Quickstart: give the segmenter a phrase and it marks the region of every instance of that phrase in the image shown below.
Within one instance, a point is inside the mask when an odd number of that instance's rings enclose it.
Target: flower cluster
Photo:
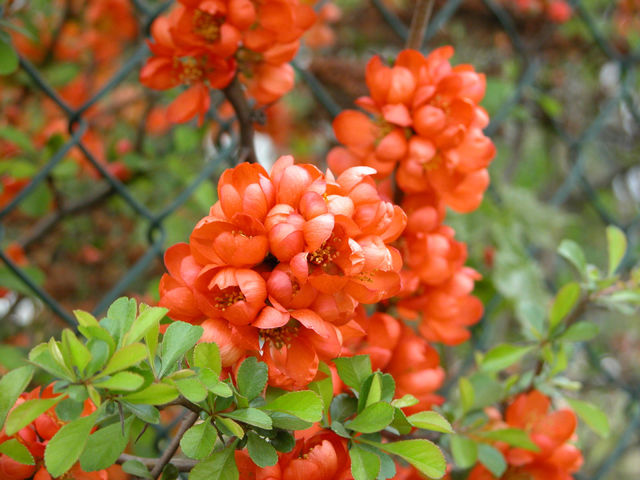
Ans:
[[[292,156],[285,156],[276,161],[270,174],[257,164],[243,164],[221,175],[218,188],[219,200],[193,230],[189,244],[178,244],[168,250],[164,259],[169,273],[164,275],[160,284],[160,305],[170,309],[169,315],[174,319],[203,324],[206,340],[220,344],[224,365],[230,367],[246,355],[259,355],[269,366],[270,384],[286,388],[301,388],[314,379],[320,361],[337,357],[342,347],[342,328],[352,322],[356,308],[361,304],[373,304],[397,294],[401,287],[400,271],[402,264],[399,252],[391,245],[405,228],[406,216],[400,208],[382,200],[371,177],[375,170],[365,167],[349,168],[336,178],[328,171],[326,175],[311,165],[294,165]]]
[[[538,447],[538,452],[510,446],[505,443],[499,442],[495,445],[503,454],[508,466],[507,470],[500,478],[506,480],[525,478],[533,480],[572,479],[571,474],[579,470],[583,461],[581,452],[569,442],[574,435],[577,424],[576,416],[571,410],[565,409],[549,413],[551,405],[550,399],[540,392],[536,390],[521,394],[508,406],[503,421],[497,411],[490,412],[493,418],[491,424],[493,429],[508,428],[518,428],[527,432],[532,442]],[[479,463],[471,472],[469,480],[495,480],[495,476]]]
[[[7,455],[0,453],[0,477],[4,480],[25,480],[31,478],[35,480],[53,480],[44,465],[44,455],[47,444],[65,423],[59,419],[55,411],[55,406],[41,414],[32,422],[11,436],[7,436],[4,430],[0,431],[0,445],[8,440],[15,439],[27,448],[34,460],[34,465],[26,465],[18,462]],[[68,473],[69,477],[78,480],[107,480],[108,476],[105,470],[97,471],[88,473],[83,471],[77,462]],[[26,401],[40,398],[47,399],[56,397],[53,391],[53,384],[40,391],[40,386],[32,391],[21,395],[14,406],[18,406]],[[97,409],[90,400],[86,400],[81,416],[88,416]]]
[[[400,52],[393,67],[385,66],[379,57],[374,57],[367,66],[366,79],[371,96],[358,99],[357,104],[373,114],[373,118],[361,112],[349,110],[341,113],[334,122],[336,137],[345,145],[333,148],[328,156],[328,164],[337,172],[354,165],[368,165],[377,169],[380,180],[394,173],[402,208],[408,213],[408,226],[398,243],[405,266],[398,310],[403,317],[411,319],[421,318],[420,330],[425,339],[451,344],[461,343],[469,337],[466,327],[478,322],[483,310],[480,301],[471,295],[478,273],[464,265],[467,255],[466,245],[454,239],[454,230],[442,224],[447,206],[460,212],[468,212],[478,207],[489,181],[487,168],[495,153],[495,146],[482,130],[488,123],[488,114],[478,104],[485,92],[485,78],[469,65],[452,66],[448,60],[453,54],[452,47],[441,47],[425,57],[414,49]]]
[[[210,105],[209,89],[220,89],[229,85],[237,71],[249,94],[262,106],[274,102],[294,86],[294,72],[288,62],[293,59],[299,47],[299,39],[315,22],[316,16],[312,8],[298,0],[263,0],[255,2],[248,0],[179,0],[179,4],[167,16],[159,17],[152,25],[153,42],[148,43],[153,55],[141,71],[140,79],[143,84],[151,88],[163,90],[182,85],[189,86],[171,105],[167,113],[170,120],[177,123],[184,122],[196,116],[202,120]]]

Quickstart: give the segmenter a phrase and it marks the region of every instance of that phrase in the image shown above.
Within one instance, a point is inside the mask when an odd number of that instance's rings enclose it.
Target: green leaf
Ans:
[[[404,413],[401,409],[396,407],[394,410],[394,417],[393,421],[390,426],[396,430],[400,435],[406,435],[410,433],[412,429],[412,426],[407,419],[406,415]]]
[[[192,348],[200,338],[204,330],[201,326],[192,325],[185,322],[176,321],[170,324],[165,333],[163,338],[161,350],[162,362],[162,367],[159,373],[160,378],[176,366],[177,362],[179,362],[187,351]]]
[[[574,266],[583,277],[586,276],[586,269],[587,265],[584,253],[581,247],[575,242],[571,240],[565,239],[561,243],[558,249],[558,253],[574,265]]]
[[[4,454],[8,456],[17,462],[26,465],[35,465],[35,461],[33,457],[27,448],[19,441],[15,438],[10,438],[12,439],[7,440],[0,444],[0,454]]]
[[[627,248],[627,240],[624,232],[616,226],[611,225],[606,228],[607,243],[608,249],[608,275],[612,276],[617,269],[625,255]]]
[[[261,394],[265,387],[268,379],[268,368],[266,363],[257,361],[256,357],[249,357],[243,361],[238,370],[237,377],[237,384],[239,392],[250,401],[252,400]]]
[[[137,364],[141,361],[146,358],[147,354],[146,347],[141,343],[135,343],[123,347],[115,352],[108,362],[106,366],[95,378],[99,378],[125,369]]]
[[[343,392],[332,399],[330,407],[330,412],[331,420],[340,422],[356,413],[357,410],[358,400],[350,395]]]
[[[28,400],[12,409],[8,415],[5,424],[5,433],[9,436],[11,436],[33,421],[39,416],[61,401],[66,396],[60,395],[56,397],[44,399],[36,399]]]
[[[569,283],[561,288],[557,295],[555,300],[551,308],[549,319],[550,328],[553,330],[555,326],[559,324],[569,313],[573,308],[580,297],[581,290],[578,283]]]
[[[278,451],[285,453],[291,452],[295,446],[296,441],[294,435],[288,431],[282,430],[278,430],[275,437],[271,438],[271,443],[276,449]]]
[[[598,325],[591,322],[583,321],[572,325],[557,338],[560,340],[565,341],[578,342],[591,340],[593,338],[598,334],[600,329]]]
[[[52,337],[49,341],[47,345],[49,353],[51,357],[61,370],[65,372],[65,378],[71,379],[72,381],[76,381],[76,376],[74,372],[70,369],[71,363],[70,353],[66,357],[60,348],[60,342],[58,342]]]
[[[119,399],[118,402],[123,405],[124,408],[133,414],[138,418],[147,423],[154,424],[160,424],[160,414],[158,410],[154,407],[150,405],[140,404],[141,405],[133,404],[129,403],[125,401]]]
[[[173,381],[180,392],[180,394],[192,402],[197,403],[206,399],[208,395],[208,392],[204,385],[195,377],[186,378]]]
[[[211,392],[215,395],[227,398],[232,396],[233,392],[230,386],[224,382],[219,380],[219,375],[207,368],[202,367],[198,373],[198,377],[204,386]]]
[[[608,419],[606,414],[600,409],[594,405],[584,401],[568,398],[566,399],[578,416],[596,433],[602,437],[605,438],[609,436],[610,430]]]
[[[504,442],[512,446],[526,449],[532,451],[539,451],[538,446],[533,442],[525,431],[515,428],[508,428],[506,429],[495,430],[487,432],[480,432],[477,434],[485,439]]]
[[[327,375],[325,379],[317,380],[309,384],[309,388],[320,396],[323,402],[325,415],[327,415],[333,398],[333,383],[330,371],[325,363],[321,363],[319,370]]]
[[[94,375],[97,371],[103,369],[110,356],[110,346],[104,341],[96,338],[92,338],[86,343],[91,356],[91,358],[85,369],[85,374],[90,377]]]
[[[123,344],[122,340],[130,330],[136,317],[137,309],[137,305],[135,299],[131,299],[126,297],[120,297],[111,304],[107,312],[107,318],[113,322],[114,328],[113,334],[119,345]],[[134,343],[132,341],[128,343]]]
[[[426,476],[436,479],[443,477],[446,470],[446,462],[442,453],[438,447],[430,441],[422,439],[407,440],[383,444],[367,441],[360,439],[361,442],[374,446],[386,452],[397,456],[403,459],[413,466]]]
[[[218,345],[214,343],[200,343],[195,346],[193,357],[194,361],[194,367],[209,368],[218,375],[220,375],[221,369],[221,359]]]
[[[348,386],[353,388],[357,391],[359,391],[363,382],[372,372],[370,359],[368,355],[356,355],[352,357],[342,357],[334,359],[333,361],[337,368],[338,373],[343,382]]]
[[[223,434],[230,436],[235,436],[241,439],[244,437],[244,429],[236,422],[232,419],[218,416],[215,420],[216,424]]]
[[[47,444],[44,457],[46,469],[53,477],[57,477],[61,476],[70,469],[79,458],[87,443],[91,430],[95,423],[97,412],[95,412],[87,417],[83,417],[63,426]]]
[[[248,440],[247,445],[249,454],[253,462],[258,466],[262,468],[273,466],[278,462],[278,456],[274,447],[264,439],[252,431],[247,432]]]
[[[12,73],[16,71],[18,67],[19,63],[18,55],[13,48],[11,44],[1,38],[0,39],[0,75],[7,75]]]
[[[127,391],[135,391],[143,385],[145,379],[140,375],[126,371],[121,371],[106,379],[101,379],[95,382],[94,385],[99,388],[105,388],[110,390]]]
[[[202,460],[208,457],[214,447],[217,437],[216,429],[211,425],[209,417],[203,422],[199,423],[189,428],[180,441],[180,446],[184,454],[189,457],[198,460]]]
[[[233,442],[230,446],[221,451],[212,453],[214,454],[206,460],[196,465],[191,471],[189,475],[189,480],[238,480],[239,476],[234,454],[236,442]]]
[[[385,428],[393,421],[395,410],[390,404],[382,402],[377,402],[367,407],[351,421],[345,424],[348,429],[363,433],[372,433],[380,431]]]
[[[371,375],[363,382],[362,387],[358,401],[358,411],[361,411],[368,406],[381,400],[382,396],[382,382],[380,373],[376,372]]]
[[[244,409],[240,409],[230,412],[226,412],[219,415],[230,418],[251,425],[268,430],[272,429],[272,418],[264,412],[255,408],[248,408]]]
[[[4,375],[0,381],[0,430],[4,424],[8,412],[14,405],[16,401],[29,384],[33,376],[34,370],[32,366],[23,366],[11,371]]]
[[[451,449],[454,460],[457,466],[463,469],[470,468],[476,462],[478,453],[477,444],[471,439],[467,437],[459,435],[451,435]]]
[[[308,422],[318,422],[322,419],[323,407],[321,398],[315,393],[311,391],[298,391],[296,392],[289,392],[269,402],[260,408],[267,410],[286,413]]]
[[[171,402],[179,396],[179,392],[175,386],[164,383],[155,383],[140,391],[122,397],[123,400],[135,404],[141,404],[160,405]]]
[[[89,363],[91,359],[91,354],[85,345],[81,342],[78,339],[68,328],[62,331],[62,347],[65,352],[65,356],[70,357],[72,366],[77,367],[80,372],[84,372],[85,368]]]
[[[64,422],[69,422],[74,420],[80,417],[84,408],[84,400],[80,401],[70,398],[66,398],[56,405],[55,411],[58,418]]]
[[[96,471],[105,469],[114,464],[126,447],[128,443],[132,424],[136,417],[130,416],[124,422],[124,436],[122,431],[123,427],[119,421],[102,428],[90,435],[85,448],[80,457],[80,462],[82,469],[86,472]]]
[[[168,311],[166,308],[154,307],[148,307],[140,313],[140,314],[133,322],[130,329],[126,334],[123,340],[123,344],[126,345],[137,342],[143,338],[148,332],[157,327],[161,319],[165,316]]]
[[[362,448],[356,444],[352,444],[349,453],[351,460],[351,470],[354,480],[374,480],[377,476],[380,470],[381,463],[380,459],[376,454]]]
[[[80,326],[87,327],[97,327],[101,328],[96,318],[90,313],[85,311],[79,310],[74,310],[73,313]]]
[[[404,408],[418,404],[419,400],[414,396],[410,394],[405,394],[402,398],[396,399],[391,402],[391,405],[398,408]]]
[[[458,382],[458,384],[460,395],[460,399],[463,412],[464,413],[468,411],[473,407],[475,400],[475,395],[473,386],[469,379],[465,377],[461,377]]]
[[[407,418],[410,424],[415,427],[428,430],[446,433],[453,433],[453,430],[449,422],[442,416],[436,412],[432,411],[424,411],[412,415]]]
[[[490,445],[483,443],[477,444],[478,455],[478,459],[496,478],[500,478],[506,470],[507,465],[503,455],[500,451]]]
[[[509,344],[502,344],[491,349],[484,357],[481,364],[481,369],[486,372],[497,372],[514,364],[522,357],[530,351],[532,350],[533,346],[517,346]]]
[[[270,412],[270,416],[272,420],[274,428],[279,428],[287,430],[304,430],[312,426],[312,422],[305,421],[300,419],[299,418],[289,414],[281,412]]]
[[[29,296],[34,295],[30,288],[23,283],[8,267],[3,265],[4,266],[0,266],[0,283],[4,288]],[[41,286],[44,281],[45,277],[43,272],[37,268],[32,266],[25,266],[20,269],[36,284]]]
[[[137,460],[128,460],[122,464],[122,468],[124,472],[128,473],[136,477],[140,477],[149,479],[153,479],[147,467],[141,462]]]

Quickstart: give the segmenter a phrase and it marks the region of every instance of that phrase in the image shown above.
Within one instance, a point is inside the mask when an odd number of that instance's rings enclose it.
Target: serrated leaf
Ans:
[[[101,379],[93,384],[99,388],[105,388],[110,390],[127,391],[134,391],[141,387],[144,382],[144,378],[136,373],[125,371],[121,371],[106,379]]]
[[[438,447],[430,441],[422,439],[415,439],[388,443],[384,444],[362,440],[361,442],[374,446],[386,452],[397,456],[403,459],[413,466],[426,476],[436,479],[443,477],[446,470],[446,462],[442,453]]]
[[[608,249],[608,275],[612,276],[617,269],[625,255],[627,248],[627,240],[624,232],[616,226],[611,225],[606,228],[607,243]]]
[[[53,477],[57,477],[61,476],[68,471],[79,458],[87,443],[91,429],[93,428],[97,416],[97,412],[95,412],[87,417],[83,417],[61,427],[61,428],[48,443],[46,447],[44,457],[46,469]]]
[[[476,462],[478,453],[477,444],[471,439],[467,437],[459,435],[451,435],[451,449],[454,460],[457,466],[463,469],[469,468]]]
[[[267,430],[272,428],[272,418],[264,412],[255,408],[251,408],[240,409],[230,412],[226,412],[219,415],[226,417],[254,426]]]
[[[357,391],[359,391],[363,382],[372,372],[370,359],[368,355],[356,355],[352,357],[342,357],[334,359],[333,361],[336,366],[339,376],[346,385],[353,388]]]
[[[149,307],[140,313],[140,314],[133,322],[130,329],[126,334],[123,340],[123,344],[126,345],[137,342],[143,338],[148,332],[157,327],[161,319],[165,316],[168,311],[166,308],[154,307]]]
[[[170,324],[164,335],[161,348],[162,364],[159,374],[160,378],[174,368],[188,350],[193,348],[202,335],[204,330],[201,326],[192,325],[185,322],[176,321]]]
[[[180,441],[180,446],[184,454],[189,457],[198,460],[202,460],[208,457],[214,447],[217,437],[216,429],[210,423],[209,419],[204,420],[206,421],[197,424],[188,429]]]
[[[551,308],[549,319],[550,328],[553,330],[555,326],[559,324],[569,313],[575,305],[580,297],[581,290],[579,284],[575,283],[569,283],[560,289]]]
[[[146,347],[140,343],[134,343],[125,346],[116,351],[110,359],[105,367],[95,378],[100,378],[125,369],[135,365],[147,357]]]
[[[133,404],[141,404],[160,405],[171,402],[179,396],[179,392],[175,386],[162,383],[155,383],[138,392],[133,393],[122,397],[122,399]]]
[[[488,351],[484,357],[481,364],[481,369],[486,372],[496,372],[506,368],[516,363],[534,347],[530,346],[519,346],[508,344],[503,344],[495,347]]]
[[[488,440],[492,440],[504,442],[512,446],[517,447],[536,452],[539,451],[539,447],[533,442],[525,431],[515,428],[509,428],[505,429],[496,430],[478,433],[478,435]]]
[[[322,363],[319,368],[319,372],[320,370],[328,376],[323,379],[315,381],[309,384],[309,388],[320,396],[323,402],[324,408],[324,414],[327,415],[333,398],[333,383],[330,371],[326,365],[327,364]]]
[[[596,433],[602,437],[605,438],[609,436],[610,430],[608,419],[606,414],[600,409],[594,405],[577,399],[566,398],[566,399],[580,419]]]
[[[147,423],[154,424],[160,424],[160,414],[158,410],[154,407],[150,405],[140,404],[141,405],[133,404],[129,403],[125,401],[118,399],[119,403],[121,403],[125,409],[133,414],[138,418]]]
[[[358,410],[359,412],[368,406],[381,400],[382,396],[382,382],[380,373],[376,372],[371,375],[363,382],[362,387],[358,401]]]
[[[446,433],[453,433],[453,430],[449,422],[442,416],[436,412],[432,411],[424,411],[412,415],[407,418],[410,424],[415,427],[428,430]]]
[[[248,439],[247,446],[250,457],[257,466],[263,468],[275,465],[278,461],[278,456],[274,447],[264,439],[252,431],[247,432]]]
[[[256,357],[249,357],[244,360],[238,369],[237,377],[237,384],[239,392],[250,401],[260,395],[265,387],[268,379],[268,368],[266,363],[257,361]]]
[[[73,313],[80,326],[87,327],[96,327],[101,328],[96,318],[90,313],[85,311],[79,310],[74,310]]]
[[[394,429],[401,435],[406,435],[410,433],[412,429],[412,427],[403,411],[399,408],[395,407],[394,410],[394,418],[390,426]]]
[[[9,436],[11,436],[36,419],[40,415],[48,410],[62,400],[66,396],[60,395],[56,397],[44,399],[36,399],[28,400],[18,405],[9,412],[5,424],[5,433]]]
[[[214,343],[198,343],[195,347],[193,356],[194,362],[194,367],[207,368],[220,375],[221,369],[221,359],[218,345]]]
[[[598,335],[600,329],[598,325],[591,322],[583,321],[572,325],[557,338],[560,340],[565,341],[578,342],[590,340]]]
[[[565,239],[561,243],[558,249],[558,253],[574,265],[574,266],[583,277],[586,276],[586,269],[587,265],[584,253],[581,247],[575,242],[571,240]]]
[[[215,420],[216,424],[223,434],[231,436],[235,436],[241,439],[244,437],[244,430],[238,423],[233,420],[229,418],[218,416]]]
[[[211,392],[215,395],[227,398],[232,396],[233,394],[231,387],[224,382],[219,380],[219,375],[207,368],[201,368],[198,373],[198,377],[204,386]]]
[[[176,380],[174,382],[180,394],[192,402],[197,403],[207,399],[208,392],[204,385],[196,378],[192,377],[193,378],[188,378]]]
[[[506,470],[507,465],[503,455],[499,450],[485,443],[477,443],[478,459],[496,478],[500,478]]]
[[[269,402],[260,408],[262,409],[286,413],[308,422],[318,422],[322,419],[323,407],[321,398],[315,393],[311,391],[299,391],[297,392],[289,392]]]
[[[141,462],[137,460],[128,460],[122,464],[122,468],[124,472],[137,477],[145,478],[149,479],[153,479],[147,467]]]
[[[82,469],[86,472],[96,471],[105,469],[114,464],[126,447],[128,443],[132,424],[135,417],[131,416],[124,421],[124,436],[122,430],[122,425],[119,421],[105,427],[101,428],[89,436],[86,446],[80,457],[80,462]]]
[[[8,412],[14,405],[16,401],[29,384],[33,376],[34,370],[32,366],[23,366],[9,372],[0,379],[0,430],[4,424]]]
[[[191,471],[189,475],[189,480],[238,480],[239,474],[235,461],[234,453],[236,442],[233,442],[230,446],[221,451],[212,453],[214,454],[206,460],[196,465]]]
[[[348,429],[363,433],[372,433],[380,431],[385,428],[393,421],[395,410],[390,404],[382,402],[377,402],[367,407],[351,421],[345,424]]]
[[[125,336],[130,330],[136,317],[137,309],[136,300],[125,297],[120,297],[113,302],[109,307],[107,313],[107,318],[113,322],[114,328],[113,333],[119,345],[123,345],[123,340]]]
[[[352,444],[349,453],[351,461],[351,470],[354,480],[374,480],[377,476],[380,470],[381,463],[380,459],[376,454],[362,448],[356,444]]]
[[[4,454],[11,458],[17,462],[26,465],[35,465],[35,460],[25,445],[24,445],[14,437],[1,443],[0,444],[0,454]]]

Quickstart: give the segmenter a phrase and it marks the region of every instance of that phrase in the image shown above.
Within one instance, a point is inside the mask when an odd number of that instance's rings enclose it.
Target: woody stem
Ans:
[[[255,163],[257,161],[254,148],[254,131],[253,126],[252,113],[240,83],[236,75],[228,86],[223,91],[226,97],[231,104],[234,110],[240,126],[240,147],[239,158],[243,161],[245,160],[251,163]]]
[[[417,0],[410,27],[409,33],[405,47],[408,49],[414,49],[418,50],[421,48],[430,17],[434,6],[435,0]]]
[[[156,464],[151,472],[151,476],[153,479],[157,479],[163,471],[164,467],[168,464],[180,445],[180,440],[188,429],[196,422],[199,416],[196,412],[189,412],[180,426],[179,430]]]

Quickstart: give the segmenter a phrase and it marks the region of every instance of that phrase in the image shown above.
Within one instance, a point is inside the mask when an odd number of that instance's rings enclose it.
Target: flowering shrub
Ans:
[[[281,121],[287,107],[271,105],[294,87],[292,61],[305,34],[312,48],[330,47],[339,13],[333,4],[312,5],[298,0],[180,0],[150,24],[149,57],[140,72],[139,83],[156,91],[185,87],[165,109],[149,101],[140,131],[161,137],[170,125],[217,115],[226,125],[202,129],[217,149],[236,126],[240,136],[231,140],[234,164],[222,172],[210,196],[199,195],[199,219],[186,239],[166,249],[157,303],[122,297],[112,303],[103,319],[75,309],[77,327],[32,348],[27,363],[9,369],[0,381],[0,476],[12,480],[67,478],[105,480],[126,476],[170,480],[188,472],[188,479],[361,480],[434,478],[568,480],[580,469],[584,459],[578,443],[578,418],[602,437],[610,432],[605,413],[569,392],[580,387],[565,377],[573,345],[597,337],[600,327],[581,316],[591,305],[632,314],[637,310],[640,275],[619,272],[628,249],[626,233],[613,225],[606,230],[608,263],[605,271],[588,263],[580,245],[566,239],[557,250],[576,270],[577,281],[565,280],[550,304],[518,303],[517,314],[527,319],[515,341],[493,345],[470,344],[471,330],[483,318],[484,304],[474,292],[482,265],[467,266],[468,247],[445,221],[461,223],[479,208],[489,185],[489,168],[497,149],[485,132],[491,118],[481,104],[487,92],[487,78],[471,65],[453,63],[454,47],[443,46],[423,55],[420,46],[428,2],[419,1],[407,45],[390,63],[375,54],[363,70],[368,94],[355,100],[360,110],[343,110],[331,123],[337,142],[326,154],[326,169],[289,154],[257,162],[252,129],[261,116]],[[78,74],[59,92],[62,105],[77,108],[87,115],[69,120],[53,105],[43,105],[43,122],[27,142],[15,134],[26,120],[13,96],[19,88],[10,84],[8,141],[0,150],[5,160],[32,155],[40,148],[76,136],[80,143],[67,151],[79,177],[109,177],[111,189],[134,180],[137,173],[116,159],[127,154],[134,165],[144,146],[101,136],[118,121],[93,104],[94,80],[107,72],[140,31],[128,2],[112,0],[77,8],[70,2],[60,24],[62,43],[36,14],[35,22],[45,41],[35,43],[19,31],[0,36],[12,55],[45,63],[47,58],[94,63],[98,74]],[[572,15],[567,3],[556,1],[514,3],[519,9],[540,11],[559,24]],[[12,203],[30,182],[8,170],[2,174],[1,208]],[[11,244],[5,254],[16,265],[29,266],[21,244]],[[140,451],[153,427],[165,433],[167,442]],[[504,265],[504,258],[485,248],[487,269]],[[101,252],[86,246],[81,253],[87,263],[100,262]],[[448,363],[463,348],[471,353],[468,366]],[[120,102],[134,102],[142,87],[120,93]],[[523,291],[531,286],[505,274],[510,287]],[[60,200],[54,196],[39,203],[45,214]],[[0,297],[13,295],[13,285],[2,286]]]

